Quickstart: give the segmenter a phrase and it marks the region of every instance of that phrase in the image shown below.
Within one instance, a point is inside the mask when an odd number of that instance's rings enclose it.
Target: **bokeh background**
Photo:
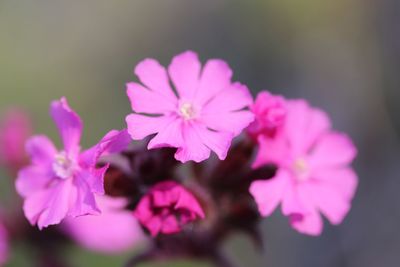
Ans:
[[[227,243],[226,250],[243,266],[277,266],[281,267],[338,266],[350,267],[400,266],[400,166],[400,0],[230,0],[154,0],[108,1],[0,0],[0,111],[15,106],[24,107],[33,118],[36,132],[56,137],[56,131],[48,115],[49,102],[62,96],[68,97],[70,103],[85,121],[84,145],[94,144],[109,128],[124,128],[124,117],[130,110],[124,87],[125,82],[135,79],[131,70],[144,57],[155,57],[167,65],[173,55],[188,49],[196,50],[203,60],[213,57],[223,58],[229,62],[234,71],[234,78],[248,85],[254,93],[263,88],[293,98],[302,97],[331,114],[336,129],[350,133],[359,149],[359,155],[355,165],[360,178],[360,185],[349,215],[341,226],[333,227],[327,224],[323,235],[317,238],[300,235],[289,227],[286,219],[278,213],[263,221],[263,233],[266,244],[264,251],[257,251],[246,238],[240,236]],[[106,257],[72,247],[66,253],[75,266],[120,266],[128,256]],[[30,266],[29,253],[23,244],[15,244],[16,250],[9,266],[21,267]],[[162,266],[208,266],[204,264],[171,263]]]

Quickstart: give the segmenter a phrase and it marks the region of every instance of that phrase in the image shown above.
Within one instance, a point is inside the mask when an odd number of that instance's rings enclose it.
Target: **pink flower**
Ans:
[[[132,216],[131,211],[124,209],[128,202],[122,198],[113,198],[105,196],[96,196],[96,200],[102,212],[102,214],[98,216],[86,216],[75,218],[70,218],[65,221],[64,226],[67,232],[78,244],[90,250],[110,254],[121,253],[129,250],[140,243],[146,241],[142,230],[136,218]]]
[[[276,134],[277,130],[281,128],[285,120],[287,111],[285,99],[281,96],[273,95],[266,91],[258,93],[255,103],[250,107],[251,111],[255,114],[255,120],[247,129],[247,131],[250,135],[252,137],[257,140],[257,139],[260,134],[267,135],[272,137]]]
[[[254,117],[252,113],[244,109],[253,102],[247,87],[239,83],[231,83],[232,72],[229,66],[222,60],[214,59],[207,61],[203,69],[197,55],[193,52],[188,51],[174,57],[167,71],[155,59],[145,59],[136,66],[135,73],[145,86],[132,82],[127,84],[127,92],[134,114],[128,115],[126,119],[129,133],[134,140],[140,140],[150,135],[157,134],[148,145],[149,149],[165,147],[173,147],[178,148],[174,158],[182,162],[192,161],[200,162],[210,157],[210,150],[214,151],[221,160],[225,159],[232,140],[238,134],[253,121]],[[171,88],[169,78],[175,87],[177,95]]]
[[[31,134],[31,123],[28,115],[21,111],[11,110],[4,117],[1,124],[0,129],[0,164],[12,170],[16,170],[25,164],[27,158],[26,153],[24,147],[25,142]]]
[[[357,186],[357,176],[349,165],[356,156],[356,149],[349,138],[343,134],[332,131],[330,120],[324,112],[318,109],[312,108],[304,101],[288,101],[288,113],[282,133],[274,138],[270,138],[263,136],[259,137],[260,148],[254,165],[258,166],[268,163],[277,164],[279,168],[275,177],[267,181],[257,181],[252,183],[250,190],[258,205],[260,213],[264,216],[269,216],[280,203],[283,214],[289,217],[291,225],[299,232],[311,235],[318,235],[322,232],[323,224],[320,212],[333,224],[340,224],[348,212]]]
[[[0,221],[0,266],[1,266],[7,262],[9,250],[8,238],[8,234],[6,229]]]
[[[63,150],[57,151],[52,142],[45,136],[35,136],[28,140],[26,147],[28,153],[31,157],[31,164],[19,172],[16,182],[17,191],[24,199],[24,211],[25,215],[32,225],[37,224],[40,229],[52,225],[60,223],[65,217],[74,217],[91,214],[99,214],[100,212],[95,200],[95,194],[104,194],[103,179],[108,166],[99,169],[95,166],[98,158],[103,154],[117,152],[128,144],[130,138],[126,131],[111,131],[94,147],[81,153],[79,144],[82,130],[82,124],[79,117],[68,105],[67,100],[63,98],[59,101],[54,101],[51,105],[51,115],[56,124],[61,135],[64,146]]]
[[[143,226],[149,230],[152,236],[156,236],[160,233],[169,234],[180,232],[182,228],[182,226],[195,220],[198,218],[204,218],[205,216],[203,211],[200,205],[194,196],[182,186],[173,181],[167,181],[156,184],[150,191],[150,192],[141,199],[134,213],[135,216]]]

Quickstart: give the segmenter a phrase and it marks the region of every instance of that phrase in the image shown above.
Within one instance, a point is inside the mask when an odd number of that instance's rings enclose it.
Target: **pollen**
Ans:
[[[182,117],[186,120],[190,120],[196,118],[198,112],[197,111],[193,104],[187,102],[180,105],[179,112]]]
[[[299,181],[303,181],[308,179],[309,170],[309,166],[307,162],[304,158],[298,158],[298,159],[294,161],[293,168],[296,175]]]
[[[52,168],[54,172],[57,177],[62,179],[66,179],[72,176],[74,173],[76,169],[76,164],[73,160],[69,158],[65,151],[63,151],[55,155],[53,163]]]

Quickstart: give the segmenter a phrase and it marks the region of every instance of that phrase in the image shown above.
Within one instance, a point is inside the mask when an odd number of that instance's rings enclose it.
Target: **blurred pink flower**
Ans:
[[[129,250],[145,241],[145,237],[143,231],[136,218],[132,216],[131,211],[124,208],[127,204],[126,199],[120,198],[113,198],[105,196],[96,196],[96,201],[99,207],[102,211],[102,214],[95,216],[86,216],[75,218],[70,218],[64,221],[64,226],[67,232],[81,246],[93,251],[110,254],[122,253]]]
[[[68,106],[67,99],[63,98],[59,101],[54,101],[51,105],[50,113],[60,132],[64,146],[63,150],[57,151],[52,142],[45,136],[32,137],[27,143],[26,147],[32,161],[30,165],[21,170],[16,181],[17,192],[24,198],[24,211],[25,215],[32,225],[37,224],[40,229],[52,225],[60,223],[67,216],[74,217],[91,214],[99,214],[100,212],[95,200],[94,194],[104,194],[103,179],[108,166],[98,169],[95,165],[99,157],[105,153],[117,152],[129,143],[130,138],[126,131],[111,131],[94,147],[81,153],[79,144],[82,130],[82,124],[79,116]]]
[[[27,160],[27,158],[24,146],[26,141],[32,133],[31,124],[30,120],[28,116],[25,112],[16,110],[10,110],[3,118],[0,128],[0,164],[9,169],[13,171],[17,170],[25,164]]]
[[[318,235],[322,232],[323,224],[320,212],[333,224],[340,224],[348,212],[357,186],[357,177],[350,165],[356,155],[356,149],[352,142],[346,135],[332,131],[330,120],[324,112],[318,109],[312,108],[304,101],[288,101],[288,113],[282,133],[273,138],[263,136],[259,137],[260,148],[254,166],[256,167],[268,163],[274,163],[278,165],[278,172],[272,180],[253,182],[250,188],[251,193],[257,202],[260,213],[264,216],[268,216],[281,204],[283,214],[289,217],[291,225],[299,232],[311,235]]]
[[[6,229],[0,220],[0,266],[1,266],[7,262],[9,250],[8,238],[8,234]]]
[[[251,137],[253,137],[256,141],[260,134],[266,135],[272,137],[276,134],[277,130],[281,128],[285,120],[287,111],[285,99],[281,96],[273,95],[266,91],[263,91],[258,94],[255,102],[250,108],[255,116],[255,121],[251,123],[247,130]]]
[[[214,151],[221,160],[225,159],[232,140],[238,134],[253,121],[254,117],[252,113],[244,109],[252,103],[252,98],[246,86],[239,83],[231,83],[232,72],[229,66],[222,60],[214,59],[208,60],[203,69],[196,53],[188,51],[174,57],[167,71],[155,59],[145,59],[136,66],[135,72],[144,86],[133,82],[127,84],[127,92],[134,114],[128,115],[126,119],[129,133],[134,140],[140,140],[152,134],[157,134],[149,143],[148,148],[173,147],[178,148],[175,157],[178,161],[185,162],[192,160],[200,162],[210,157],[210,150]],[[170,85],[169,76],[178,94],[176,95]]]
[[[184,187],[173,181],[166,181],[156,184],[150,191],[150,192],[141,199],[134,213],[135,216],[143,226],[149,230],[152,236],[157,236],[159,233],[168,234],[176,233],[182,230],[182,226],[195,220],[198,218],[204,218],[205,216],[203,211],[200,205],[194,196],[187,190]]]

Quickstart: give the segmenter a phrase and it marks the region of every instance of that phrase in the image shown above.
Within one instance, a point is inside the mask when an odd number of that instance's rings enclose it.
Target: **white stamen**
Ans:
[[[304,158],[299,158],[293,162],[293,169],[295,173],[298,180],[300,181],[304,181],[308,179],[309,177],[309,166],[307,162]]]
[[[186,120],[190,120],[196,118],[198,113],[196,108],[195,108],[193,104],[186,102],[184,102],[184,103],[180,105],[179,112],[182,117]]]
[[[72,177],[76,169],[76,164],[73,160],[69,158],[65,151],[61,151],[60,153],[56,154],[53,161],[52,168],[57,177],[61,179],[66,179]]]

